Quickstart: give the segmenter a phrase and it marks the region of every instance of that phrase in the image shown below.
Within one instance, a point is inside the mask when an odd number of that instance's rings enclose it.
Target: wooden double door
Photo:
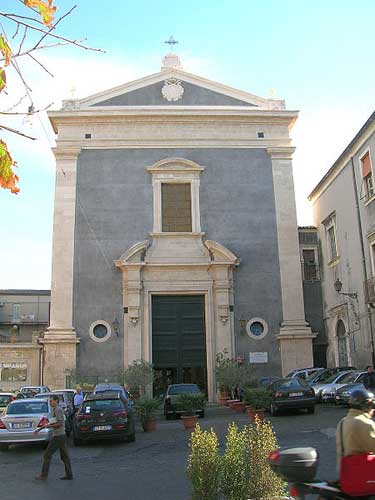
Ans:
[[[153,295],[152,300],[152,360],[155,372],[154,396],[164,393],[168,385],[176,383],[196,383],[203,391],[207,392],[206,332],[205,327],[205,297],[201,295]]]

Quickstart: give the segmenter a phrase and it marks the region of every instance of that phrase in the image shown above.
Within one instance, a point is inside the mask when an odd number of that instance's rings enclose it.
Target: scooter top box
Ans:
[[[288,482],[308,482],[313,480],[317,471],[319,460],[319,456],[317,450],[311,447],[300,447],[281,450],[276,450],[270,453],[268,460],[273,471]]]

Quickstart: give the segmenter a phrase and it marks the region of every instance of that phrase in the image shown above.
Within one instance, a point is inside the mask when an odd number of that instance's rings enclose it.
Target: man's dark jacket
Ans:
[[[364,382],[363,383],[367,390],[375,391],[375,372],[370,372],[372,373],[366,373],[364,378]]]

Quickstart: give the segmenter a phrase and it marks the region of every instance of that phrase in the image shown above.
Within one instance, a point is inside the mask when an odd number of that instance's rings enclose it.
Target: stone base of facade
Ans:
[[[66,382],[66,377],[70,372],[76,368],[76,346],[79,340],[74,330],[51,328],[45,332],[44,336],[40,341],[43,346],[43,384],[48,386],[52,390],[65,388]]]
[[[313,340],[316,336],[304,321],[288,321],[281,324],[280,333],[277,337],[280,343],[280,350],[282,371],[282,375],[285,376],[292,370],[302,368],[313,367]]]

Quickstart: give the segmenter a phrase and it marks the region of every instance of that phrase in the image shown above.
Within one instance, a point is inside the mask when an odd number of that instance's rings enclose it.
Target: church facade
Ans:
[[[55,153],[57,167],[54,223],[51,316],[51,323],[42,340],[44,347],[44,382],[55,387],[65,385],[65,376],[73,370],[92,375],[111,376],[139,358],[153,363],[159,385],[175,382],[197,382],[207,391],[210,401],[216,398],[215,363],[217,353],[226,352],[228,356],[253,365],[255,375],[284,374],[297,367],[312,366],[312,333],[305,320],[292,169],[292,148],[289,132],[299,113],[286,110],[284,101],[263,98],[184,72],[175,54],[165,56],[161,72],[83,99],[65,101],[61,110],[48,112],[57,137]]]

